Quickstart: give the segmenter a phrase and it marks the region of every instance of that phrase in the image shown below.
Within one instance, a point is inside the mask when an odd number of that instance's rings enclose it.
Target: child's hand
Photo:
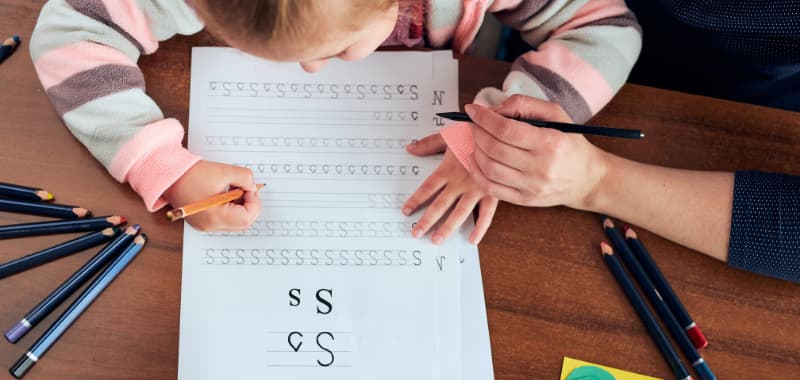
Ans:
[[[260,211],[261,206],[252,172],[248,169],[231,165],[207,161],[201,161],[196,164],[165,192],[164,197],[176,208],[227,191],[229,187],[246,190],[242,204],[230,203],[215,207],[187,218],[190,225],[201,231],[235,231],[247,229],[256,219]]]
[[[439,221],[450,208],[454,206],[453,210],[445,222],[433,233],[432,240],[435,244],[440,244],[459,226],[470,216],[476,204],[480,204],[479,215],[476,225],[469,238],[471,244],[477,244],[482,238],[490,225],[497,206],[498,200],[479,188],[468,173],[452,153],[448,150],[439,166],[420,186],[405,203],[402,210],[405,215],[410,215],[428,201],[435,198],[411,231],[414,237],[421,237],[435,224]],[[443,141],[439,146],[436,137],[430,136],[414,145],[422,143],[427,144],[431,147],[443,147]],[[415,154],[430,154],[434,151],[427,151],[422,147],[409,147],[409,151]]]

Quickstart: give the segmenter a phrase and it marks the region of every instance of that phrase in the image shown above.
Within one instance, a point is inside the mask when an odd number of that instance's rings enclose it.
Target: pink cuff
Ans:
[[[472,170],[471,157],[474,150],[473,144],[472,131],[470,123],[464,122],[458,122],[441,130],[441,134],[448,147],[455,156],[468,172]]]
[[[164,192],[195,164],[202,159],[181,146],[184,130],[180,123],[174,119],[165,119],[153,123],[146,126],[122,147],[110,164],[108,169],[114,178],[121,182],[128,182],[131,186],[143,199],[149,212],[156,211],[168,203],[162,196]]]

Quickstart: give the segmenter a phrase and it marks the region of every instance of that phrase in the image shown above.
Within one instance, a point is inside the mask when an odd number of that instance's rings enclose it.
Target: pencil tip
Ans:
[[[612,220],[607,216],[603,215],[602,221],[604,228],[614,228],[615,226]]]
[[[600,246],[602,255],[613,255],[613,250],[611,246],[607,243],[605,241],[601,241]]]
[[[40,190],[36,192],[36,194],[41,200],[46,201],[50,201],[54,199],[54,195],[48,191],[44,190]]]
[[[625,234],[626,238],[633,239],[638,239],[638,236],[635,231],[631,228],[627,226],[626,225]]]
[[[85,208],[77,207],[78,208],[73,208],[73,212],[77,217],[81,218],[89,216],[91,216],[91,212]]]
[[[114,215],[116,216],[111,216],[105,219],[109,222],[115,225],[122,225],[127,223],[127,219],[123,216],[118,216]]]
[[[138,235],[134,240],[135,243],[141,245],[145,244],[145,243],[147,240],[147,235],[143,233],[142,233]]]

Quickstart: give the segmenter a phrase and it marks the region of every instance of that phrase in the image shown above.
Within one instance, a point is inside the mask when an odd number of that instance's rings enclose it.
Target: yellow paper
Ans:
[[[610,373],[618,380],[663,380],[658,378],[638,374],[613,368],[566,357],[564,357],[563,365],[560,380],[565,380],[568,375],[576,368],[583,366],[594,366],[602,368]]]

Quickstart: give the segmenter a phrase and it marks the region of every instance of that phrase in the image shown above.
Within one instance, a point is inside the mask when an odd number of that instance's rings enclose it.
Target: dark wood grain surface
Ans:
[[[117,184],[62,125],[38,81],[25,45],[0,67],[0,181],[33,184],[52,190],[59,202],[81,205],[99,214],[122,214],[142,226],[151,239],[145,250],[60,340],[29,375],[29,379],[175,379],[177,374],[182,225],[167,223],[162,214],[150,214],[127,185]],[[491,229],[480,248],[496,379],[557,379],[564,355],[671,379],[669,369],[601,260],[596,244],[604,237],[597,216],[564,208],[538,209],[501,205]],[[735,170],[756,169],[800,174],[800,118],[799,114],[633,85],[628,85],[592,122],[602,125],[643,129],[648,137],[641,142],[593,138],[595,143],[617,154],[651,163],[706,170]],[[640,235],[711,343],[703,354],[720,379],[777,379],[800,378],[800,285],[749,274],[640,230]],[[164,42],[157,53],[141,60],[149,92],[168,116],[187,122],[191,46],[217,45],[212,37],[203,33]],[[95,251],[87,251],[0,281],[0,329],[5,330],[91,256]],[[460,71],[461,103],[468,102],[481,87],[499,85],[510,66],[505,63],[461,56]],[[27,43],[43,1],[0,0],[0,35],[19,34]],[[0,262],[66,240],[67,236],[0,241]],[[56,318],[54,314],[16,345],[0,341],[0,366],[10,366]],[[0,223],[28,221],[36,218],[2,213]]]

